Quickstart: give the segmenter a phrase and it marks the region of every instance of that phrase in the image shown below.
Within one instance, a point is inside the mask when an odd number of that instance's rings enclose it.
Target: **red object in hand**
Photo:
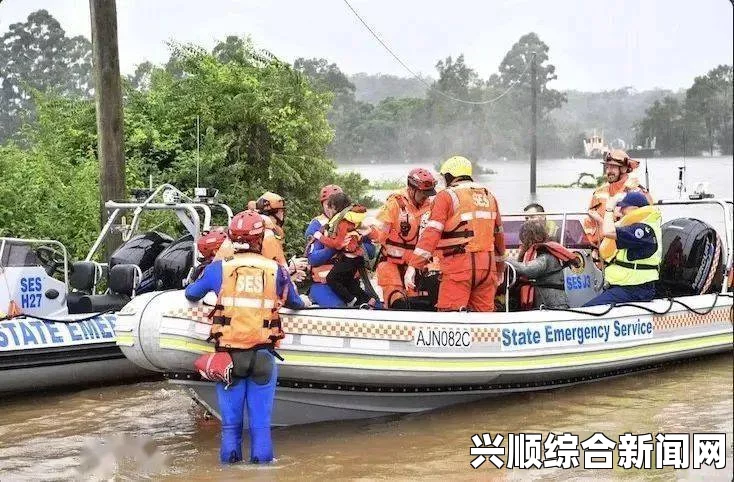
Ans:
[[[229,387],[232,383],[232,377],[233,361],[231,355],[227,352],[214,352],[216,353],[206,354],[201,356],[194,362],[194,366],[203,378],[211,381],[224,382]]]

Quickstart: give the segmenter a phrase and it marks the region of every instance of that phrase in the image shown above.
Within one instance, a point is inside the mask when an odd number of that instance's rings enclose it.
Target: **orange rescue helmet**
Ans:
[[[618,149],[614,149],[606,154],[602,163],[603,165],[609,164],[618,166],[626,169],[626,172],[631,172],[640,162],[632,160],[624,150]]]
[[[337,185],[331,184],[325,186],[321,188],[319,198],[320,202],[326,201],[332,194],[339,193],[343,192],[342,188]]]
[[[261,215],[255,211],[247,210],[235,215],[232,219],[229,226],[229,237],[234,242],[252,244],[252,241],[259,241],[264,235],[264,223]]]
[[[425,192],[428,196],[432,196],[436,194],[435,188],[437,183],[437,181],[432,174],[428,170],[421,168],[411,169],[408,175],[407,180],[408,186],[420,191]]]
[[[280,209],[285,209],[285,200],[279,195],[275,193],[268,191],[258,198],[256,202],[256,207],[258,211],[264,214],[269,214]]]
[[[199,252],[203,258],[208,259],[213,258],[223,243],[227,238],[227,234],[219,230],[214,230],[203,235],[198,239],[196,244]]]

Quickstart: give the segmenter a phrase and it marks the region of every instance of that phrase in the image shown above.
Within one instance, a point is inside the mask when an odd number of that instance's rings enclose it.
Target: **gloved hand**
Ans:
[[[409,289],[415,289],[415,279],[416,271],[414,267],[410,266],[406,270],[404,277],[403,276],[404,286]]]
[[[299,283],[305,280],[307,276],[306,272],[302,270],[296,270],[295,272],[291,274],[291,280],[296,283]]]
[[[498,270],[496,278],[497,278],[496,285],[499,286],[504,282],[505,276],[505,272],[503,268],[502,270]]]
[[[293,256],[289,261],[289,271],[291,274],[299,270],[304,271],[308,268],[308,262],[307,258]]]
[[[311,307],[313,304],[310,298],[305,294],[300,294],[299,296],[300,298],[303,302],[305,307]]]
[[[203,304],[210,306],[214,306],[217,304],[218,298],[216,294],[212,291],[209,291],[202,299]]]

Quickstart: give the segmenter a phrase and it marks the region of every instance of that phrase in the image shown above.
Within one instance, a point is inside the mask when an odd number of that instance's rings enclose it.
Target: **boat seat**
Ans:
[[[128,303],[135,295],[135,291],[139,284],[142,277],[141,270],[137,265],[127,264],[119,264],[111,268],[109,272],[109,288],[108,293],[97,295],[86,295],[81,297],[78,303],[82,313],[94,313],[108,311],[118,311]]]
[[[92,261],[77,261],[72,264],[69,279],[70,286],[73,290],[68,293],[66,300],[68,311],[71,314],[85,313],[80,305],[80,301],[82,297],[93,294],[98,278],[98,264]]]

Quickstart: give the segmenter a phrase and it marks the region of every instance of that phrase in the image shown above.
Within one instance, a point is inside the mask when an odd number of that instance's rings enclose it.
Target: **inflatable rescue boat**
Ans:
[[[505,302],[505,311],[491,313],[332,309],[281,310],[283,328],[287,335],[278,351],[282,355],[273,421],[274,425],[292,425],[332,420],[376,417],[390,414],[418,412],[513,392],[555,388],[648,369],[672,361],[732,350],[732,290],[724,275],[732,271],[732,201],[712,201],[659,203],[679,214],[686,206],[705,207],[719,214],[716,228],[695,218],[673,218],[663,226],[663,261],[658,289],[661,298],[650,302],[558,310],[511,311]],[[211,305],[186,301],[182,290],[139,294],[117,314],[117,343],[128,358],[142,368],[165,373],[172,383],[185,387],[213,414],[218,415],[215,386],[194,372],[193,362],[200,354],[214,351],[209,337]],[[564,269],[565,288],[572,306],[579,306],[603,289],[603,274],[594,264],[581,227],[581,213],[547,214],[560,228],[559,240],[579,254],[579,266]],[[517,246],[516,234],[522,221],[506,221],[507,246]],[[508,270],[507,302],[514,280],[513,272]],[[522,219],[522,213],[502,217]]]
[[[142,190],[137,193],[141,198],[135,201],[108,202],[109,219],[84,260],[70,263],[65,245],[55,240],[0,237],[0,396],[26,391],[78,386],[93,383],[135,381],[145,377],[160,376],[128,360],[117,346],[115,332],[118,311],[141,294],[155,291],[182,288],[182,283],[197,264],[194,242],[200,232],[211,229],[212,211],[219,212],[225,226],[233,216],[230,208],[213,200],[216,193],[201,192],[196,200],[189,198],[172,186],[164,185],[155,190]],[[174,213],[180,222],[182,234],[176,239],[154,230],[146,230],[146,225],[160,224],[160,218],[150,214],[165,211]],[[94,261],[102,256],[98,252],[106,237],[113,231],[121,232],[123,243],[105,262]],[[124,215],[130,215],[130,224],[125,224]]]

